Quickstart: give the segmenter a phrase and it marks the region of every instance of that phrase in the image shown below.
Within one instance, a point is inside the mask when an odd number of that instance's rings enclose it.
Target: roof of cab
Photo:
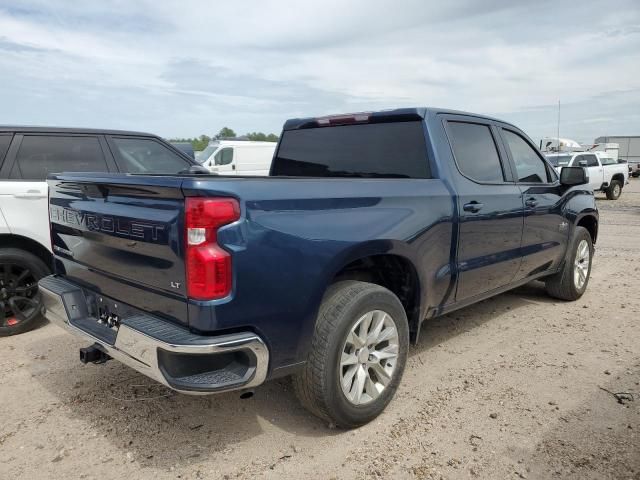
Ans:
[[[429,114],[442,114],[461,115],[480,118],[498,122],[518,128],[508,122],[486,115],[448,109],[429,107],[414,107],[412,108],[404,108],[364,112],[340,114],[315,117],[297,118],[287,120],[284,125],[283,130],[290,130],[302,128],[310,128],[318,126],[319,121],[335,119],[339,120],[362,115],[367,115],[367,121],[355,121],[350,123],[381,123],[399,121],[423,120]]]
[[[34,126],[22,126],[0,125],[0,133],[54,133],[107,135],[145,136],[146,137],[156,137],[158,136],[150,133],[122,130],[98,129],[86,128],[60,127]]]

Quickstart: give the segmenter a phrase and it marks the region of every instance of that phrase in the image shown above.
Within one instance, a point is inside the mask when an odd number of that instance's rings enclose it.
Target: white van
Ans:
[[[268,176],[277,142],[266,142],[242,140],[217,140],[211,142],[198,156],[197,161],[214,173],[221,175],[245,175]]]

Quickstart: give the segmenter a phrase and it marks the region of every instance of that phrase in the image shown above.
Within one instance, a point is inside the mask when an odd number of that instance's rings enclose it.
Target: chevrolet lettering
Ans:
[[[136,221],[131,221],[125,218],[101,215],[93,213],[88,213],[75,210],[68,208],[63,208],[51,205],[49,210],[51,222],[53,221],[82,228],[91,231],[99,231],[107,233],[115,233],[121,236],[142,239],[149,238],[154,241],[158,240],[161,233],[166,226],[154,224],[144,223]]]

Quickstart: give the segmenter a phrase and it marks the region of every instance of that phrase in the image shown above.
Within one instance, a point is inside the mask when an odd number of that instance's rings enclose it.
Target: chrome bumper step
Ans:
[[[215,336],[202,336],[160,318],[144,313],[138,313],[122,319],[117,331],[97,323],[98,319],[90,316],[85,290],[62,277],[51,275],[40,280],[39,286],[47,319],[70,332],[100,346],[107,354],[134,369],[177,391],[189,394],[202,394],[254,387],[264,382],[268,371],[269,351],[263,340],[253,332],[245,332]]]

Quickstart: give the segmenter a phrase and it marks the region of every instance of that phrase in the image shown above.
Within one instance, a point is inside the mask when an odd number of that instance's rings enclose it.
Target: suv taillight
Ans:
[[[231,255],[217,244],[217,231],[219,227],[234,222],[240,218],[240,208],[237,200],[230,198],[211,198],[187,197],[185,204],[186,258],[186,275],[187,295],[191,298],[199,300],[209,300],[223,298],[231,292],[232,286],[232,266]]]

